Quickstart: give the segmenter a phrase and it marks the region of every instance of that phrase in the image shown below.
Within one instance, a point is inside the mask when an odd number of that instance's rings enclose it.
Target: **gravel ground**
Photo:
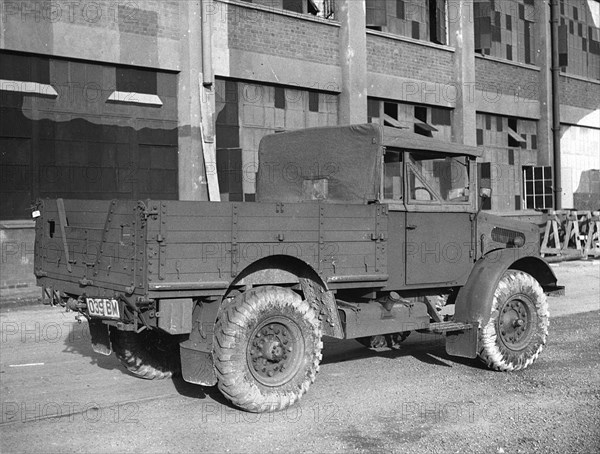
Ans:
[[[313,386],[299,404],[283,412],[258,415],[242,412],[232,407],[215,388],[204,388],[176,380],[144,381],[127,374],[114,357],[102,357],[92,352],[86,325],[74,322],[72,313],[65,314],[62,309],[43,306],[0,311],[0,351],[0,453],[131,452],[194,452],[437,453],[600,453],[600,268],[597,264],[561,264],[554,268],[560,283],[567,286],[566,295],[549,299],[551,318],[548,344],[536,362],[524,371],[506,373],[489,371],[477,361],[450,357],[445,352],[443,337],[413,333],[398,351],[369,351],[354,341],[326,340],[321,370]]]

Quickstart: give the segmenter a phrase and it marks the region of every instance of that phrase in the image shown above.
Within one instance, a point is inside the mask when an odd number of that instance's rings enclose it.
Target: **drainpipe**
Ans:
[[[211,87],[213,83],[212,52],[212,19],[210,15],[214,14],[214,6],[212,0],[202,0],[202,21],[201,34],[202,40],[201,44],[202,52],[202,82],[205,87]]]
[[[562,203],[561,199],[562,195],[561,178],[561,157],[560,134],[560,117],[559,76],[560,72],[559,59],[559,46],[558,42],[559,34],[558,26],[559,22],[559,9],[558,0],[551,0],[551,9],[550,13],[551,23],[551,50],[552,56],[551,61],[551,76],[552,116],[553,146],[554,186],[553,190],[554,194],[555,209],[561,209]]]

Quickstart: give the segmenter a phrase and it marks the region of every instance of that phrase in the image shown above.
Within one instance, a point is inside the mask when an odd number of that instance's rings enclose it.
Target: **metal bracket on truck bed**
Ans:
[[[72,261],[70,260],[69,249],[67,244],[66,231],[67,222],[66,213],[64,205],[64,200],[61,198],[57,198],[56,202],[58,213],[59,220],[59,224],[63,246],[64,251],[66,260],[66,266],[69,273],[73,272],[72,271]]]

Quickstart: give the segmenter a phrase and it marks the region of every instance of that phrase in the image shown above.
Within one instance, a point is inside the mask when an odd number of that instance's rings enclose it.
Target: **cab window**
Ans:
[[[402,158],[403,154],[401,151],[386,150],[384,157],[383,199],[402,200],[403,189],[402,178],[403,171],[402,166]]]
[[[414,152],[408,154],[407,169],[409,200],[418,203],[439,203],[443,202],[456,203],[469,203],[470,192],[469,187],[469,164],[467,158],[463,156],[450,157],[437,154]]]

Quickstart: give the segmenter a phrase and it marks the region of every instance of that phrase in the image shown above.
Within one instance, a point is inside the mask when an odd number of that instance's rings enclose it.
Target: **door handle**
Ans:
[[[414,230],[418,227],[415,225],[406,225],[406,229],[409,230]]]

